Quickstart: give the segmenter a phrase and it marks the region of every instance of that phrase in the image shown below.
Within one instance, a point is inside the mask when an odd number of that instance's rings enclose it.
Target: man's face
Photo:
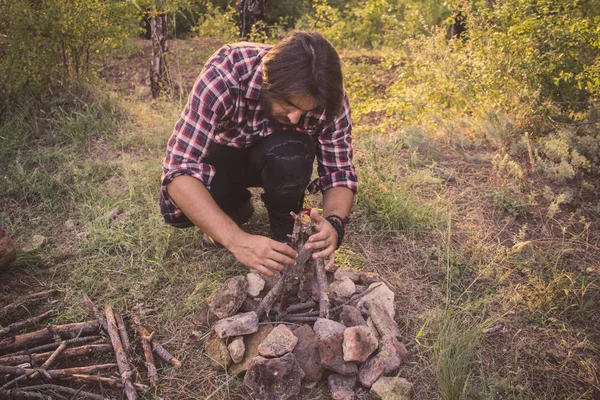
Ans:
[[[318,107],[319,105],[315,98],[309,95],[295,95],[285,100],[279,101],[271,101],[266,106],[268,116],[280,123],[286,125],[294,125],[298,123],[301,117],[310,111]]]

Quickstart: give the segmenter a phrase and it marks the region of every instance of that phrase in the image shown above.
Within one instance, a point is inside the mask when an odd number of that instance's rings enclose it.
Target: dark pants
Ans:
[[[267,207],[272,234],[276,240],[285,240],[287,234],[291,233],[293,222],[290,211],[298,213],[302,207],[305,190],[311,178],[315,151],[315,141],[311,136],[293,131],[286,131],[272,134],[261,140],[250,148],[235,148],[213,143],[203,162],[214,166],[216,171],[211,183],[210,193],[220,208],[239,224],[246,222],[241,214],[249,205],[251,194],[247,188],[252,187],[264,187],[263,201]],[[165,221],[175,227],[184,228],[194,226],[187,217],[183,216],[174,220]],[[166,208],[161,197],[161,208],[164,216]]]

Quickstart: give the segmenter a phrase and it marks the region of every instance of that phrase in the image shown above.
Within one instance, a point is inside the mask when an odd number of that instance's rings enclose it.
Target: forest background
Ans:
[[[600,302],[600,195],[600,2],[596,0],[438,0],[265,1],[266,8],[249,30],[247,40],[274,43],[292,29],[317,29],[339,49],[354,120],[355,162],[361,181],[347,241],[337,254],[338,264],[377,271],[396,289],[398,314],[410,356],[398,374],[415,383],[415,399],[600,399]],[[164,398],[233,398],[246,395],[239,379],[212,370],[202,355],[202,343],[187,340],[207,296],[226,278],[246,271],[226,251],[203,252],[198,231],[178,231],[163,225],[157,207],[161,160],[169,133],[205,60],[224,43],[240,40],[240,11],[249,2],[185,0],[0,0],[0,222],[21,249],[15,265],[1,273],[0,293],[4,300],[41,286],[61,289],[64,296],[58,321],[70,321],[85,313],[77,301],[82,292],[123,309],[135,310],[160,327],[179,358],[196,367],[183,372],[166,369],[157,396]],[[150,80],[153,46],[144,36],[156,17],[164,18],[167,38],[157,94]],[[260,207],[247,229],[264,234],[268,231],[266,213]],[[44,247],[25,250],[36,233],[47,239]],[[303,398],[325,398],[320,386],[302,393]],[[318,206],[318,196],[307,201]]]

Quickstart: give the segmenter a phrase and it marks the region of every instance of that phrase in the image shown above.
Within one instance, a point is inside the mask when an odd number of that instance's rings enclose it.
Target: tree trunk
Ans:
[[[150,81],[152,97],[155,98],[159,97],[161,90],[168,86],[167,68],[165,56],[167,52],[167,43],[168,33],[167,14],[163,12],[157,12],[150,20],[152,39],[152,56],[150,74]]]
[[[240,38],[247,38],[252,30],[252,27],[257,21],[266,19],[266,0],[240,0],[237,7],[240,14]]]

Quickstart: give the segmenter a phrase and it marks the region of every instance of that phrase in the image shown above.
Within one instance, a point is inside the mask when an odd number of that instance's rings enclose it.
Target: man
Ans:
[[[250,43],[241,43],[224,46],[209,59],[197,80],[169,141],[164,161],[160,204],[163,217],[168,224],[181,228],[197,226],[203,233],[229,250],[239,262],[269,277],[295,263],[296,251],[284,243],[293,226],[291,211],[298,213],[301,209],[307,185],[311,193],[322,190],[324,218],[312,209],[311,216],[315,223],[317,232],[308,239],[307,248],[316,249],[313,258],[329,258],[325,268],[330,268],[334,261],[334,252],[343,239],[344,227],[357,187],[357,179],[352,160],[350,106],[344,91],[339,57],[332,45],[317,32],[296,32],[274,46]],[[239,227],[250,219],[253,211],[249,187],[264,187],[262,198],[267,208],[273,239],[246,233]],[[315,155],[318,162],[319,178],[309,184]]]

